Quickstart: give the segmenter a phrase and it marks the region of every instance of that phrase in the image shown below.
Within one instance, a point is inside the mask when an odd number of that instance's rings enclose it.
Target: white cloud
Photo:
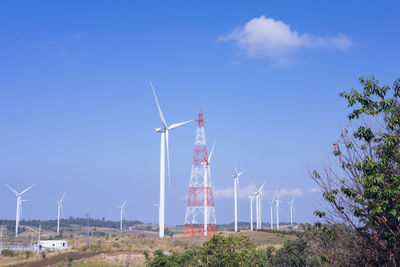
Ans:
[[[217,198],[233,198],[234,196],[234,188],[232,187],[227,187],[229,188],[220,189],[216,189],[214,193],[214,197]],[[238,198],[246,198],[258,189],[257,188],[254,184],[251,184],[244,187],[243,188],[239,187]]]
[[[310,188],[306,191],[312,193],[317,193],[321,192],[321,189],[319,188]]]
[[[352,41],[343,34],[339,34],[334,37],[315,37],[307,33],[300,34],[291,30],[289,25],[279,20],[263,16],[257,18],[253,18],[243,26],[238,27],[229,34],[218,37],[218,42],[232,41],[236,43],[240,49],[244,51],[247,56],[252,57],[266,57],[279,64],[285,64],[291,61],[289,55],[294,53],[301,48],[328,48],[344,50],[352,46]]]
[[[267,198],[272,196],[275,192],[278,193],[279,197],[291,196],[299,196],[303,195],[303,193],[301,189],[297,188],[289,190],[287,189],[281,189],[274,192],[270,191],[265,191],[263,192],[263,196]],[[220,189],[216,189],[214,193],[214,197],[217,198],[233,198],[234,196],[234,191],[233,187],[226,187],[228,188]],[[251,184],[239,189],[238,196],[238,198],[247,199],[249,195],[253,194],[257,189],[257,187],[253,184]]]
[[[283,197],[287,196],[294,197],[303,195],[302,190],[298,188],[296,188],[291,190],[285,189],[283,189],[276,191],[278,195],[280,198]]]

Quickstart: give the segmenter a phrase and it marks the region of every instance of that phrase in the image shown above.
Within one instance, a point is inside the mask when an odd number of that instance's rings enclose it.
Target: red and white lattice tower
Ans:
[[[200,110],[197,121],[198,123],[196,134],[193,160],[187,202],[184,227],[184,238],[208,238],[217,232],[216,218],[215,213],[214,203],[209,161],[206,144],[203,115],[202,111]]]

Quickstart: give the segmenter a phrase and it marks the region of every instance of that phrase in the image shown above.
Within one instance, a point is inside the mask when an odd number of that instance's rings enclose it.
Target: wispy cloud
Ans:
[[[214,197],[217,198],[233,198],[234,196],[234,188],[232,187],[226,187],[228,188],[220,189],[216,189],[214,193]],[[250,195],[257,190],[257,188],[254,184],[250,184],[242,188],[243,187],[239,187],[238,198],[246,198]]]
[[[295,196],[299,196],[303,195],[303,193],[301,189],[297,188],[293,189],[282,189],[274,191],[264,191],[263,193],[263,197],[272,197],[273,194],[276,193],[281,197],[285,197],[287,196],[291,197]],[[226,187],[228,188],[220,189],[216,189],[214,193],[214,197],[217,198],[233,198],[234,196],[234,191],[233,187]],[[254,193],[257,189],[256,185],[252,184],[251,184],[239,189],[238,196],[238,198],[242,198],[243,199],[248,198],[248,196]]]
[[[287,189],[281,189],[276,191],[279,197],[284,197],[286,196],[295,197],[303,195],[303,193],[301,189],[297,188],[289,190]]]
[[[353,45],[352,41],[343,34],[340,33],[332,37],[320,37],[311,35],[307,33],[300,34],[296,31],[291,30],[290,26],[279,20],[268,18],[263,15],[257,18],[254,18],[247,22],[244,26],[240,26],[235,29],[229,34],[220,36],[217,41],[221,42],[232,41],[249,57],[263,57],[270,58],[274,64],[286,65],[294,60],[289,56],[303,48],[324,48],[345,50]]]
[[[306,191],[312,193],[317,193],[321,192],[321,189],[319,188],[317,188],[313,187],[315,188],[310,188]]]

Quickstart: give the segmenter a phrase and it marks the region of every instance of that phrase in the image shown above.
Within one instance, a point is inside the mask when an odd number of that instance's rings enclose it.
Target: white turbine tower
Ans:
[[[277,230],[279,230],[279,205],[281,201],[280,202],[278,193],[276,194],[277,198],[275,201],[276,203],[276,218],[277,216],[276,220]]]
[[[126,199],[121,206],[115,206],[120,209],[120,231],[122,231],[122,224],[123,220],[123,216],[124,214],[126,218],[126,214],[124,208],[124,207],[127,201]]]
[[[66,193],[64,193],[64,194],[60,200],[58,201],[57,202],[58,206],[58,210],[57,225],[57,234],[59,234],[60,224],[60,217],[61,209],[63,212],[63,208],[62,203],[64,199],[64,198],[66,195]]]
[[[256,229],[259,229],[259,207],[258,194],[258,190],[256,190],[253,194],[254,198],[255,196],[256,204]]]
[[[238,172],[235,164],[235,174],[231,176],[234,180],[234,205],[235,223],[234,221],[235,227],[235,231],[236,233],[238,229],[237,228],[237,192],[239,184],[239,176],[243,174],[245,172],[243,171]]]
[[[253,204],[255,196],[253,193],[252,195],[248,196],[248,197],[250,201],[250,230],[253,231]]]
[[[19,193],[15,190],[6,184],[4,185],[11,190],[15,194],[17,198],[16,217],[16,221],[15,236],[17,239],[18,235],[18,229],[20,220],[22,216],[22,202],[25,201],[21,199],[22,195],[36,185],[34,184],[27,188],[20,193]]]
[[[168,126],[161,109],[151,80],[150,79],[150,83],[159,113],[163,126],[163,128],[156,128],[156,132],[161,134],[161,140],[160,163],[160,190],[159,223],[159,237],[162,238],[164,237],[164,228],[165,206],[165,146],[166,144],[167,154],[168,178],[170,184],[170,177],[169,154],[169,131],[173,129],[188,123],[192,121],[192,120],[180,123],[176,123]]]
[[[262,227],[262,203],[261,203],[263,195],[263,188],[266,182],[263,183],[263,184],[256,192],[257,216],[257,229],[261,229]]]
[[[270,206],[270,229],[273,230],[273,206],[275,198],[275,194],[274,193],[273,199],[269,202]]]
[[[290,202],[286,202],[289,204],[290,210],[290,225],[293,226],[293,214],[294,202],[295,198],[294,196]]]
[[[209,167],[211,159],[212,154],[215,146],[215,142],[214,144],[209,155],[206,163],[203,164],[205,164],[204,173],[204,214],[204,236],[207,236],[208,234],[208,198],[208,193],[206,189],[207,188],[211,186],[209,183],[209,181],[207,179],[207,172],[211,173],[210,172],[210,168]]]

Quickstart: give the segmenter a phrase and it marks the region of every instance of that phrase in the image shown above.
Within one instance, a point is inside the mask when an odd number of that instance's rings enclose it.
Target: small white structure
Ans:
[[[39,243],[39,249],[42,250],[62,250],[69,249],[68,244],[67,246],[67,241],[63,240],[40,240]]]

